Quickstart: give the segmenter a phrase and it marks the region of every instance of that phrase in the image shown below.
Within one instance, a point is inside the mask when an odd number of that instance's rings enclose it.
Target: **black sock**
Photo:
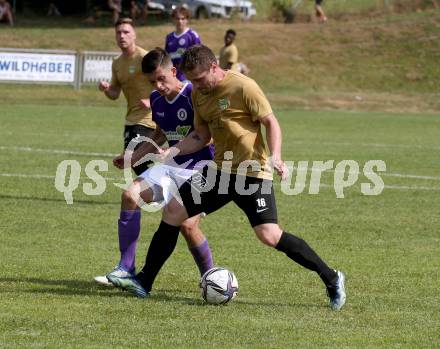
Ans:
[[[276,247],[275,248],[280,251],[285,253],[290,258],[302,266],[310,270],[317,272],[319,276],[325,284],[326,286],[330,286],[334,284],[338,278],[337,274],[333,269],[329,268],[326,264],[304,240],[284,231]]]
[[[180,227],[170,225],[162,221],[161,222],[158,229],[155,233],[150,244],[146,258],[145,264],[141,272],[136,277],[144,288],[149,292],[158,273],[175,248],[179,234]]]

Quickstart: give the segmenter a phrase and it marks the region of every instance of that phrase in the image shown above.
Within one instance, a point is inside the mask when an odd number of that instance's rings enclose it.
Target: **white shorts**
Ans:
[[[194,174],[198,172],[198,170],[175,167],[162,164],[158,164],[148,169],[139,176],[138,177],[146,181],[147,185],[153,191],[153,202],[157,203],[163,206],[170,202],[173,197],[177,197],[180,201],[180,196],[178,190],[182,184]]]

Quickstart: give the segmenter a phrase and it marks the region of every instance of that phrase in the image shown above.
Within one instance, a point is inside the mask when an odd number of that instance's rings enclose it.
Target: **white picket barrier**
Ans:
[[[115,52],[85,51],[57,50],[28,49],[0,48],[0,82],[9,83],[52,84],[64,84],[71,85],[78,89],[82,85],[111,79],[111,67],[113,60],[121,53]]]

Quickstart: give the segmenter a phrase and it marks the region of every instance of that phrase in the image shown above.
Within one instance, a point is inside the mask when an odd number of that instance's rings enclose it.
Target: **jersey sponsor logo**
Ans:
[[[128,69],[129,74],[134,74],[136,70],[136,67],[134,66],[129,66]]]
[[[187,111],[183,108],[182,108],[177,111],[177,118],[181,121],[183,121],[187,119]]]
[[[164,117],[165,116],[164,112],[157,112],[156,115],[160,117]]]
[[[218,101],[218,105],[220,109],[221,110],[223,111],[227,109],[230,105],[230,101],[226,98],[222,99],[219,99]]]
[[[177,126],[175,131],[166,131],[164,132],[166,137],[168,141],[179,141],[183,139],[188,135],[191,128],[191,125],[188,125],[184,126]]]
[[[184,137],[186,137],[188,134],[191,128],[191,125],[187,125],[185,126],[177,126],[176,128],[176,132]]]
[[[185,45],[186,41],[184,38],[180,38],[182,39],[179,39],[178,43],[180,43],[178,44],[182,46]]]

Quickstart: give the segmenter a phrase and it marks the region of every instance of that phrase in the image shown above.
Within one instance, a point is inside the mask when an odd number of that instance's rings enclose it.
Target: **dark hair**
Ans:
[[[209,70],[212,64],[217,62],[217,59],[214,53],[207,46],[201,45],[195,45],[186,50],[182,57],[182,60],[179,68],[184,72],[190,72],[196,68],[200,68],[203,72]]]
[[[236,34],[235,30],[231,29],[228,29],[226,32],[226,36],[227,34],[231,34],[235,36],[236,36]]]
[[[143,57],[141,65],[142,65],[142,73],[148,74],[153,72],[159,67],[164,67],[172,64],[171,58],[167,52],[161,48],[157,47],[154,50],[150,51]]]
[[[179,15],[183,16],[188,19],[190,18],[191,14],[189,10],[185,7],[184,6],[180,6],[176,8],[172,11],[172,17],[175,18]]]
[[[122,17],[124,18],[119,18],[115,24],[115,28],[116,28],[121,25],[123,24],[127,24],[132,26],[134,29],[134,24],[132,19],[127,17]]]

